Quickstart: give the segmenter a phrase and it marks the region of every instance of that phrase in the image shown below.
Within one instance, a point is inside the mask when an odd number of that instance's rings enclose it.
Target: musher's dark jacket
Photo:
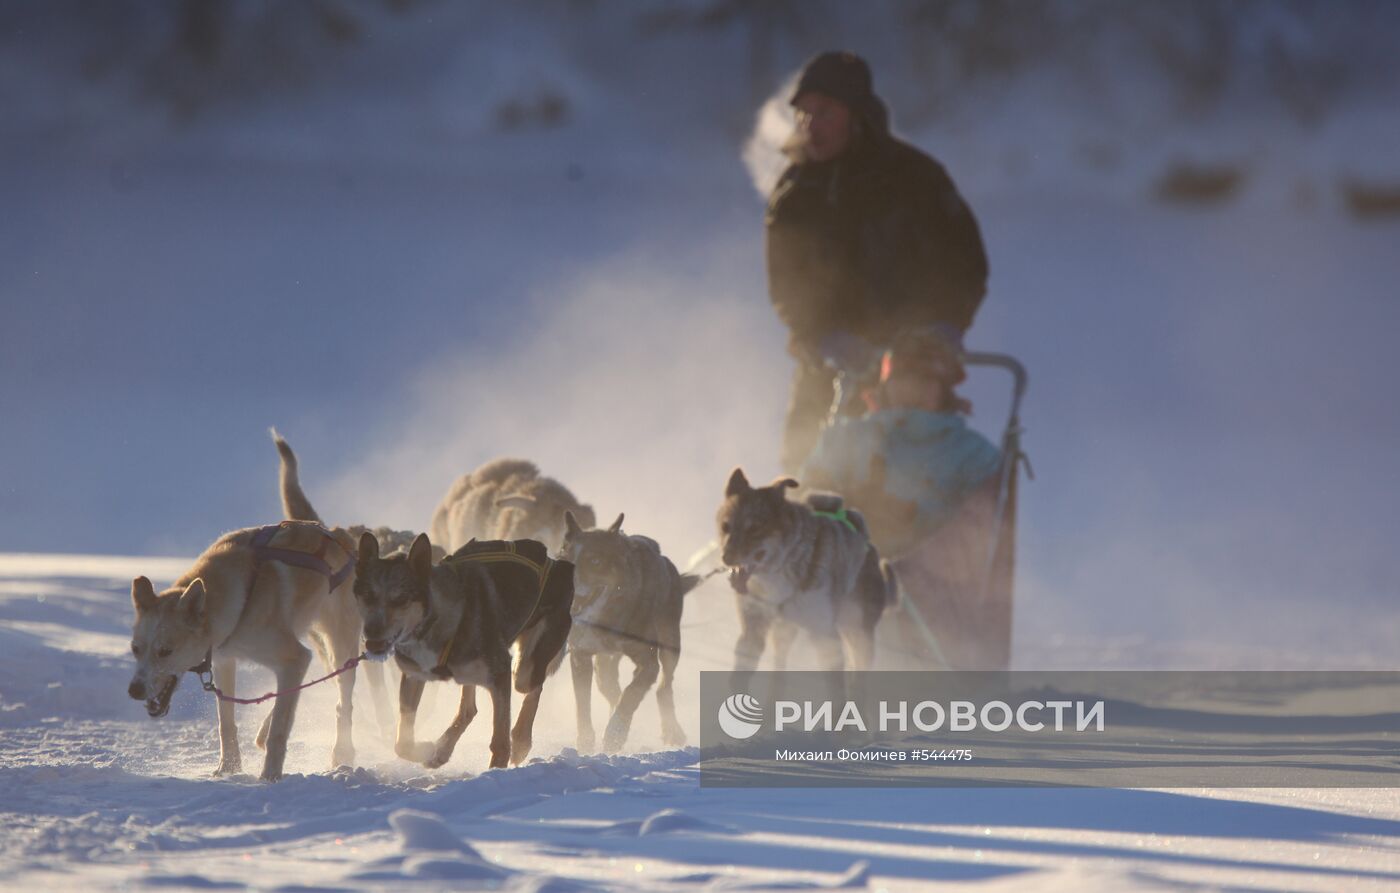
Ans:
[[[830,162],[807,162],[790,165],[771,194],[766,220],[769,291],[773,306],[791,331],[793,352],[810,355],[821,338],[834,331],[848,331],[881,346],[889,344],[895,332],[913,326],[948,322],[962,331],[969,327],[986,290],[988,265],[977,221],[940,163],[884,131],[868,128],[842,157]]]

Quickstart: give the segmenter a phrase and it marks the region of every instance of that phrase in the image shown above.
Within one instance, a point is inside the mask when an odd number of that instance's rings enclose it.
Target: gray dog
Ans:
[[[578,724],[578,747],[582,752],[594,749],[595,737],[591,716],[592,678],[596,666],[599,688],[613,710],[604,733],[603,747],[608,753],[620,750],[629,734],[632,718],[647,690],[660,678],[656,691],[665,745],[682,747],[686,739],[675,714],[673,680],[680,655],[680,626],[684,595],[698,584],[700,577],[680,574],[652,538],[622,533],[622,515],[606,530],[585,530],[570,512],[565,514],[566,532],[559,556],[575,564],[575,596],[569,646]],[[636,667],[625,691],[619,684],[619,663],[625,655]]]
[[[795,503],[785,493],[798,484],[788,477],[761,488],[752,487],[740,468],[731,473],[717,518],[723,564],[735,570],[731,580],[738,594],[742,632],[735,651],[735,670],[754,670],[762,655],[768,630],[773,627],[776,668],[782,669],[797,630],[806,630],[814,641],[821,670],[866,669],[873,663],[874,628],[896,594],[893,572],[870,543],[860,513],[841,509],[839,498],[828,495],[812,496],[812,504]]]

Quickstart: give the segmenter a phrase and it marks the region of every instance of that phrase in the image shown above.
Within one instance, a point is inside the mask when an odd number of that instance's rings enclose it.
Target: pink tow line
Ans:
[[[251,705],[258,704],[277,697],[302,690],[335,677],[353,669],[367,657],[363,653],[348,660],[341,667],[322,677],[285,690],[270,692],[256,698],[240,698],[225,694],[213,683],[211,670],[198,674],[203,690],[213,693],[220,700],[243,705]]]

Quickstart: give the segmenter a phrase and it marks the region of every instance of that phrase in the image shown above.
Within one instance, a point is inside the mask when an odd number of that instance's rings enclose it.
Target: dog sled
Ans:
[[[887,669],[1004,669],[1010,664],[1015,581],[1015,558],[1018,482],[1023,466],[1029,478],[1033,476],[1021,443],[1020,406],[1029,381],[1024,365],[1009,355],[969,351],[962,360],[969,372],[980,369],[1002,369],[1013,377],[1009,412],[1000,439],[1000,463],[994,474],[961,502],[954,515],[925,537],[900,549],[887,549],[874,528],[872,538],[895,569],[899,583],[899,598],[877,627],[877,663]]]

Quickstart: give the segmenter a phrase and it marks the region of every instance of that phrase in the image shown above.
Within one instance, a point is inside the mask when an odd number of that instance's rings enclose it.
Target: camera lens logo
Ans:
[[[721,729],[732,738],[740,740],[748,739],[758,732],[761,727],[763,716],[763,705],[749,694],[733,694],[721,704],[718,713],[718,719]]]

